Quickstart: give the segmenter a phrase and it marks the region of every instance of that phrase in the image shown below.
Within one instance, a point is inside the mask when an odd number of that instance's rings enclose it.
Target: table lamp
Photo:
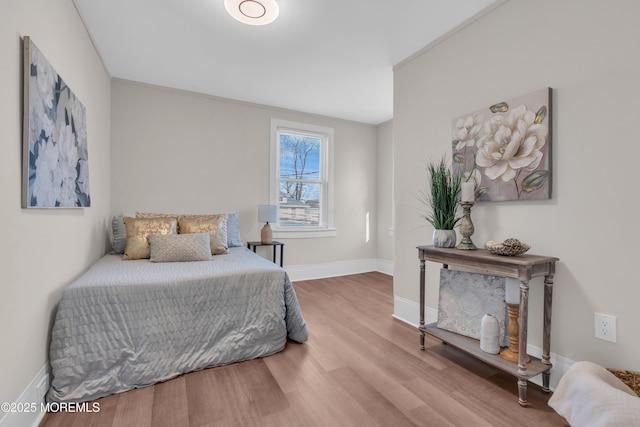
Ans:
[[[275,205],[258,205],[258,221],[266,223],[261,230],[261,244],[268,244],[272,243],[272,230],[269,224],[271,222],[277,222],[277,213],[278,207]]]

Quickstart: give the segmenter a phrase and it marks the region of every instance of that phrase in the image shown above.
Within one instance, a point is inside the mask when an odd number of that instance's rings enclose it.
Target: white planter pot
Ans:
[[[456,234],[455,230],[434,230],[433,237],[433,245],[437,247],[450,248],[455,247],[456,243]]]

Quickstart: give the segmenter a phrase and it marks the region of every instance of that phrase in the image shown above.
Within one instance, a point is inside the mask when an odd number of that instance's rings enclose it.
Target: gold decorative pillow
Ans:
[[[228,248],[227,239],[227,219],[226,214],[219,214],[216,215],[182,216],[178,218],[178,222],[180,234],[201,233],[205,232],[210,234],[211,254],[217,255],[226,253]]]
[[[157,213],[141,212],[137,211],[136,214],[136,218],[161,218],[172,217],[177,219],[179,216],[183,216],[184,215],[175,214],[161,213]]]
[[[123,220],[125,224],[127,237],[126,247],[122,259],[125,260],[146,259],[150,258],[150,247],[148,239],[148,235],[153,234],[173,234],[177,233],[177,222],[176,218],[138,218],[124,217]]]
[[[227,230],[227,242],[226,247],[242,247],[243,245],[241,238],[239,227],[239,215],[237,211],[234,211],[223,214],[227,216],[227,222],[226,226]],[[171,217],[180,218],[178,217],[193,218],[210,218],[219,214],[182,214],[160,213],[142,212],[139,211],[135,213],[137,218],[148,218]],[[178,233],[180,233],[179,224],[178,226]]]

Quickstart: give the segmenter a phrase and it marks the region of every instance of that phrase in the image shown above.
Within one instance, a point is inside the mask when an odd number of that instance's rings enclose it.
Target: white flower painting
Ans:
[[[29,37],[24,36],[24,60],[25,122],[23,157],[23,208],[61,208],[90,207],[90,200],[86,121],[86,111],[82,104],[45,58]]]
[[[466,177],[475,181],[476,199],[496,201],[513,200],[536,200],[551,198],[550,129],[551,118],[550,111],[551,89],[546,88],[525,96],[508,101],[500,102],[482,110],[453,119],[452,144],[454,167]]]

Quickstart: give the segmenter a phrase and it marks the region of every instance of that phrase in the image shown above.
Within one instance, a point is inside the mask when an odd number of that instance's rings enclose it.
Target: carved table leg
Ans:
[[[527,403],[528,404],[526,395],[527,393],[527,380],[524,378],[519,378],[517,382],[518,383],[519,403],[522,406],[527,406]]]
[[[551,320],[552,295],[553,289],[553,274],[545,276],[544,285],[545,283],[544,292],[544,313],[543,336],[543,342],[542,363],[551,366],[550,359],[550,342]],[[549,386],[550,380],[550,371],[548,371],[543,373],[543,383],[542,390],[546,392],[550,392]]]
[[[420,302],[419,306],[420,312],[420,325],[419,323],[420,331],[420,350],[425,350],[425,344],[424,346],[425,336],[425,329],[424,331],[425,323],[424,315],[425,307],[425,260],[421,258],[420,263]]]
[[[519,343],[518,366],[518,374],[523,376],[518,378],[519,402],[523,406],[527,405],[526,392],[527,386],[526,373],[527,341],[528,319],[528,301],[529,291],[528,280],[521,280],[520,287],[520,302],[519,325]]]

